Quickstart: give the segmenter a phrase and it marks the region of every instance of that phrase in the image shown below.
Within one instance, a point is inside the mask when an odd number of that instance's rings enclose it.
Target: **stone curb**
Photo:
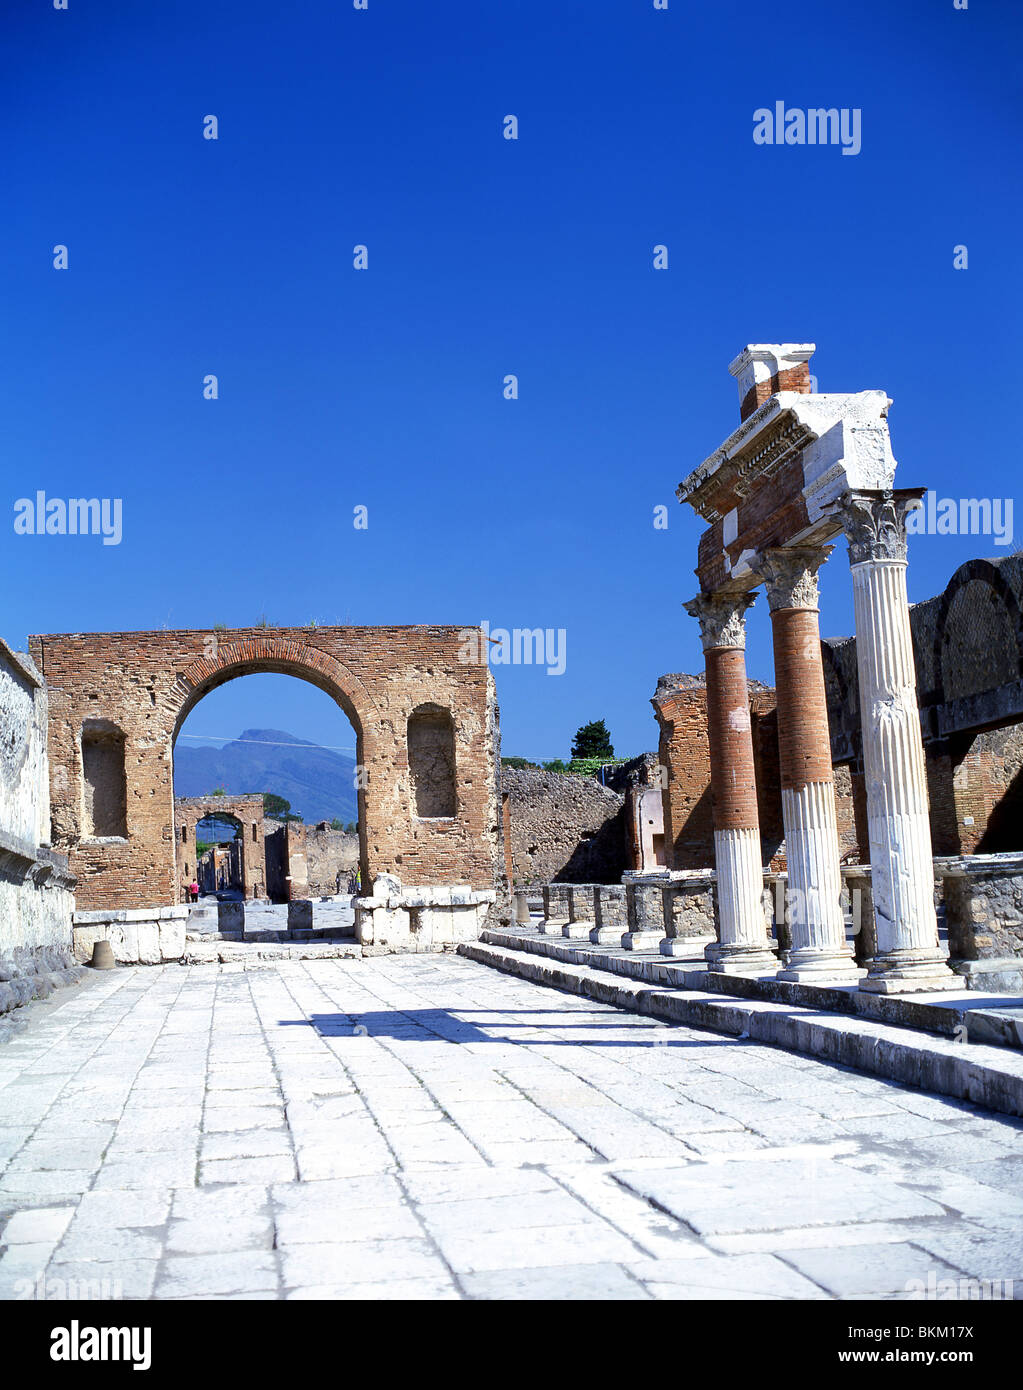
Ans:
[[[793,983],[765,976],[725,975],[710,971],[702,961],[697,965],[694,957],[676,959],[675,963],[659,955],[639,956],[575,947],[562,939],[486,929],[480,939],[489,944],[542,955],[656,985],[754,999],[832,1013],[871,1018],[882,1024],[935,1033],[950,1038],[961,1037],[964,1026],[972,1042],[1023,1049],[1023,995],[1020,999],[1019,1027],[1006,1009],[1004,998],[985,1007],[983,995],[976,991],[941,996],[940,1004],[926,997],[907,995],[876,995],[849,987]]]
[[[874,1075],[980,1105],[1005,1114],[1023,1117],[1023,1056],[994,1046],[955,1043],[861,1017],[851,1017],[761,1000],[738,999],[694,991],[650,988],[647,984],[583,966],[484,942],[460,945],[459,955],[537,983],[668,1021],[770,1044]]]

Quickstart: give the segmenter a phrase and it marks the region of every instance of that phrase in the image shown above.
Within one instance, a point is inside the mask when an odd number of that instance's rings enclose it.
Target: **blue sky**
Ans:
[[[813,341],[820,390],[887,389],[899,481],[950,495],[1012,497],[1017,485],[1023,17],[1016,3],[817,0],[802,17],[747,0],[655,10],[649,0],[374,0],[363,13],[344,0],[69,3],[69,10],[6,6],[0,71],[5,207],[2,228],[3,505],[10,519],[0,557],[4,637],[20,648],[29,632],[283,623],[469,623],[566,629],[567,671],[558,678],[530,666],[496,669],[506,753],[563,757],[578,724],[602,716],[622,753],[656,745],[649,700],[660,672],[703,668],[696,626],[680,607],[693,593],[699,520],[674,502],[674,486],[738,424],[738,398],[726,364],[749,341]],[[319,692],[280,677],[261,688],[254,677],[219,690],[192,713],[188,730],[230,736],[254,724],[343,745],[348,724]],[[14,535],[13,502],[36,493],[123,499],[123,541]],[[775,104],[861,108],[862,150],[754,145],[752,112]],[[1007,553],[985,537],[918,536],[911,547],[910,599],[927,598],[971,555]],[[852,632],[851,587],[842,547],[822,574],[824,634]],[[750,615],[749,673],[771,681],[770,625],[763,599]],[[354,245],[369,246],[369,270],[352,269]],[[218,116],[219,140],[202,139],[203,116]],[[53,270],[55,244],[69,246],[69,270]],[[669,270],[651,268],[657,243],[669,246]],[[218,375],[220,399],[203,400],[205,374]],[[653,529],[654,506],[669,505],[669,530]],[[968,245],[969,269],[953,270],[954,245]],[[502,398],[506,374],[519,376],[519,400]],[[518,141],[501,136],[507,113],[520,120]],[[369,529],[353,529],[354,506],[369,507]]]

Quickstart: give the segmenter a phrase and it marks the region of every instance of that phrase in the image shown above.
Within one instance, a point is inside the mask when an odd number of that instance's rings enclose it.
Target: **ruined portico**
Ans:
[[[735,789],[749,784],[748,723],[744,662],[741,684],[716,679],[724,649],[739,670],[746,611],[761,584],[766,585],[774,638],[783,816],[789,869],[791,944],[782,978],[848,982],[858,977],[846,944],[839,898],[841,884],[834,787],[818,621],[817,575],[838,536],[847,535],[853,576],[868,825],[878,946],[859,988],[886,993],[953,988],[957,983],[938,944],[925,778],[906,590],[906,512],[920,495],[918,490],[896,490],[886,415],[891,403],[884,391],[812,394],[809,367],[813,344],[758,345],[746,347],[729,367],[739,386],[741,424],[679,487],[676,494],[710,524],[699,541],[697,574],[702,592],[686,609],[699,618],[707,657],[707,706],[719,881],[723,873],[729,889],[719,888],[721,944],[707,950],[711,965],[725,944],[751,946],[752,904],[762,897],[763,877],[760,853],[740,853],[739,844],[752,841],[757,807],[747,794],[742,826],[735,824]],[[727,612],[728,646],[708,634],[707,614]]]

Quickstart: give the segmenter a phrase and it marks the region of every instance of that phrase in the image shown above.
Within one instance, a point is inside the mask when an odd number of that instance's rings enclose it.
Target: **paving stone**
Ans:
[[[247,1184],[284,1182],[292,1180],[296,1176],[295,1159],[289,1154],[276,1156],[201,1161],[199,1165],[199,1180],[202,1185],[237,1182]]]
[[[505,1269],[460,1275],[460,1282],[468,1296],[475,1299],[497,1300],[560,1301],[578,1300],[615,1301],[649,1301],[651,1294],[620,1265],[595,1263],[591,1264],[557,1266],[538,1269]]]
[[[215,1133],[203,1135],[200,1146],[200,1157],[204,1160],[218,1160],[292,1155],[292,1140],[288,1129],[256,1129],[242,1132]]]
[[[168,1255],[162,1263],[155,1296],[159,1298],[214,1298],[234,1293],[249,1294],[254,1291],[277,1291],[279,1284],[277,1259],[272,1251],[246,1251],[209,1254]]]
[[[422,1278],[397,1279],[374,1283],[339,1283],[290,1289],[285,1296],[290,1300],[336,1301],[365,1302],[398,1301],[402,1302],[459,1300],[461,1296],[453,1278],[441,1276]]]
[[[656,1299],[707,1300],[753,1300],[778,1299],[823,1300],[830,1296],[817,1285],[771,1254],[724,1256],[708,1259],[643,1261],[630,1263],[628,1267]]]
[[[280,1212],[276,1219],[276,1244],[281,1248],[300,1244],[337,1243],[402,1238],[421,1239],[424,1230],[408,1206],[396,1203],[386,1206],[352,1206],[340,1209],[327,1206],[321,1202],[304,1210]]]
[[[62,1238],[70,1222],[75,1210],[73,1206],[57,1206],[23,1209],[12,1216],[0,1228],[0,1245],[40,1244],[50,1242],[54,1244]]]
[[[854,1250],[846,1248],[788,1249],[783,1260],[834,1296],[844,1298],[860,1295],[879,1298],[892,1294],[906,1294],[915,1280],[925,1284],[931,1272],[940,1280],[956,1276],[957,1272],[921,1248],[901,1242],[857,1245]]]
[[[704,1235],[790,1228],[798,1224],[809,1226],[871,1220],[937,1216],[943,1213],[941,1205],[903,1187],[857,1173],[828,1158],[798,1162],[767,1157],[763,1160],[744,1158],[717,1163],[692,1164],[685,1169],[618,1173],[619,1181],[656,1203]]]
[[[561,1265],[569,1263],[617,1263],[635,1259],[639,1253],[637,1246],[598,1218],[590,1221],[544,1227],[520,1228],[455,1234],[435,1227],[433,1234],[447,1262],[456,1273]]]
[[[293,1245],[281,1250],[284,1283],[287,1288],[299,1288],[317,1285],[354,1285],[423,1278],[439,1278],[447,1281],[451,1276],[430,1242],[424,1239],[385,1239],[387,1240]]]

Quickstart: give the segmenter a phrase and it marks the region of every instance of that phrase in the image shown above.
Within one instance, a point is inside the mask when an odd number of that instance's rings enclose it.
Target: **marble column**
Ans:
[[[934,904],[934,880],[925,771],[906,583],[906,514],[924,490],[853,490],[843,496],[839,511],[848,540],[854,592],[856,638],[876,946],[860,988],[869,992],[902,993],[961,988],[961,983],[948,967],[946,953],[940,948]]]
[[[727,973],[774,973],[779,962],[769,946],[763,899],[763,875],[745,659],[745,612],[756,599],[752,593],[702,595],[684,605],[687,612],[699,620],[706,664],[707,720],[714,808],[714,832],[719,940],[706,947],[705,955],[710,969]]]
[[[778,978],[800,982],[853,983],[861,976],[845,935],[834,779],[819,628],[817,571],[831,554],[832,546],[769,548],[760,558],[758,568],[764,579],[772,618],[782,808],[788,871],[785,916],[791,932],[791,945]]]

